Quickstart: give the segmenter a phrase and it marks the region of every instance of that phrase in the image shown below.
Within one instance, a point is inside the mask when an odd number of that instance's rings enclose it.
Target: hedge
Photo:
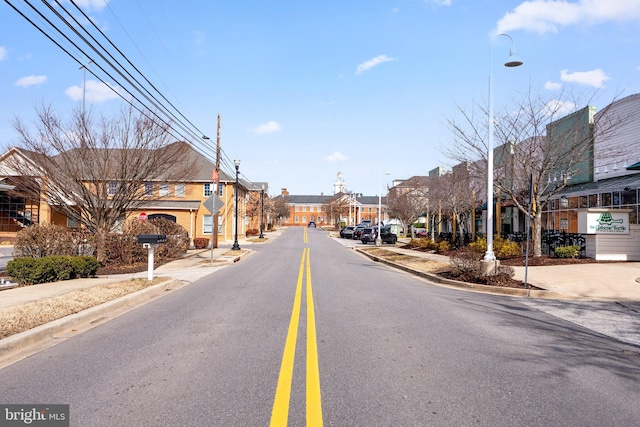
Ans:
[[[21,285],[29,285],[67,280],[83,277],[95,276],[99,266],[96,258],[87,256],[49,256],[41,258],[17,258],[8,262],[7,267],[7,274],[16,282]]]

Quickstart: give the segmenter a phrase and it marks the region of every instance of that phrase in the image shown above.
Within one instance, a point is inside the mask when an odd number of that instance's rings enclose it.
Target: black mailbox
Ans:
[[[153,244],[166,243],[166,235],[152,234],[140,234],[142,235],[138,235],[138,243],[141,244]]]

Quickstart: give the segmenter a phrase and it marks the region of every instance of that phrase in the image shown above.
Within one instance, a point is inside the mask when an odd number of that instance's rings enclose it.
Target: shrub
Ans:
[[[259,234],[259,230],[257,229],[249,229],[246,231],[246,235],[249,236],[257,235]]]
[[[76,277],[91,277],[95,275],[99,267],[99,263],[95,257],[87,256],[76,256],[71,258],[71,263]]]
[[[203,249],[208,247],[210,239],[206,238],[194,238],[193,242],[196,249]]]
[[[517,243],[497,236],[493,241],[493,251],[497,259],[519,256],[522,254],[522,247]],[[477,240],[469,244],[470,247],[477,251],[484,253],[487,249],[487,243],[486,238],[477,238]]]
[[[17,233],[13,254],[15,258],[24,257],[39,258],[48,256],[59,255],[68,255],[72,256],[78,254],[81,248],[83,252],[87,250],[86,245],[88,236],[86,232],[82,230],[71,230],[49,223],[37,224],[25,228]],[[93,248],[89,251],[93,254]]]
[[[580,250],[580,246],[574,245],[570,246],[568,246],[555,248],[554,253],[556,257],[561,258],[577,258],[579,255]]]
[[[34,258],[23,257],[12,260],[7,264],[7,274],[15,281],[21,285],[29,285],[73,279],[79,277],[86,277],[95,275],[99,265],[97,261],[94,257],[84,256],[50,256],[52,257]]]
[[[506,258],[510,257],[519,256],[522,254],[521,247],[518,243],[510,240],[499,237],[493,240],[493,246],[494,252],[497,258]]]
[[[451,246],[447,241],[443,240],[441,241],[436,243],[436,245],[435,249],[436,253],[441,254],[445,253],[451,250]]]
[[[21,285],[30,285],[36,283],[35,274],[35,266],[37,262],[37,258],[16,258],[8,262],[6,270],[7,274],[16,282]]]
[[[105,265],[129,265],[146,262],[149,251],[138,244],[137,237],[141,234],[165,234],[168,240],[156,248],[154,255],[157,260],[176,259],[186,252],[189,246],[188,232],[180,225],[171,221],[161,218],[143,222],[136,218],[132,218],[123,225],[122,233],[110,233],[105,240],[105,250],[106,256]]]
[[[489,285],[499,285],[506,280],[510,280],[515,274],[515,269],[510,266],[499,266],[485,275],[482,263],[482,258],[485,251],[481,250],[481,244],[474,247],[469,247],[458,251],[455,256],[450,257],[451,274],[459,280],[474,283],[481,283]]]
[[[483,276],[483,271],[481,261],[482,251],[473,247],[469,247],[458,250],[456,254],[450,258],[450,264],[452,268],[451,274],[462,281],[477,282],[479,278]]]
[[[474,250],[483,253],[485,253],[487,249],[487,243],[486,238],[482,237],[480,237],[476,239],[476,241],[469,243],[469,247]]]

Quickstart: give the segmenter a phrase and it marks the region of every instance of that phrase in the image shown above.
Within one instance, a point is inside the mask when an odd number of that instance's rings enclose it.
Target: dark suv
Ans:
[[[397,238],[396,234],[392,233],[389,228],[381,228],[380,236],[382,243],[394,244],[397,242]],[[362,243],[366,244],[370,242],[375,242],[377,235],[377,228],[365,228],[362,234],[361,239]]]
[[[359,225],[355,227],[353,234],[353,239],[356,240],[360,239],[363,231],[366,228],[362,226],[360,226]]]
[[[375,241],[377,234],[377,229],[370,227],[366,228],[364,228],[360,236],[360,239],[362,243],[366,244],[370,242],[375,242]]]

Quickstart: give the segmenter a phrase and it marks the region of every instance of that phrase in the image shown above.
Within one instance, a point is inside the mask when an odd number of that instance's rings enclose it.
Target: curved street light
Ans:
[[[491,42],[490,51],[489,78],[488,84],[489,86],[488,103],[489,101],[488,136],[487,173],[487,224],[486,228],[487,242],[487,249],[483,260],[490,261],[495,261],[496,259],[493,249],[494,215],[493,208],[493,167],[494,123],[494,116],[492,94],[492,44]],[[499,34],[493,39],[504,36],[511,40],[511,45],[509,59],[503,64],[507,67],[517,67],[523,64],[513,47],[514,43],[512,37],[507,34]]]

